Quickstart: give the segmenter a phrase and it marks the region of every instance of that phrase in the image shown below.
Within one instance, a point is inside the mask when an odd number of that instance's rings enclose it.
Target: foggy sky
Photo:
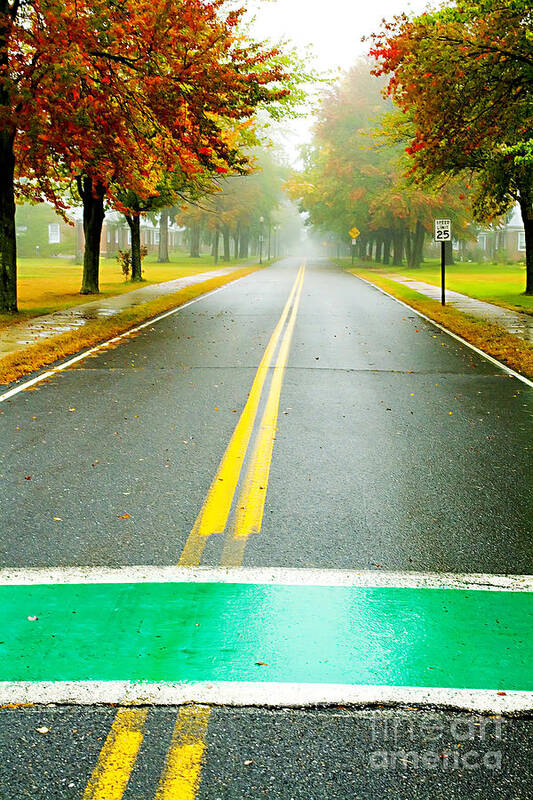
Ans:
[[[359,57],[367,54],[370,44],[361,42],[361,38],[379,30],[381,20],[405,12],[419,13],[429,5],[428,0],[410,0],[406,2],[399,0],[252,0],[246,5],[255,12],[256,18],[253,28],[254,36],[259,39],[289,40],[303,55],[310,44],[315,56],[314,68],[323,71],[348,70]],[[310,105],[307,119],[287,122],[278,126],[274,137],[283,147],[292,163],[297,162],[299,145],[310,140],[313,121],[313,110]]]
[[[352,65],[357,56],[366,53],[368,45],[360,42],[362,37],[378,30],[382,18],[389,18],[404,11],[421,12],[428,4],[427,0],[410,0],[406,2],[399,0],[271,0],[267,2],[256,2],[257,16],[255,32],[258,37],[264,36],[275,39],[288,38],[301,49],[312,43],[320,69],[341,68],[345,69]]]

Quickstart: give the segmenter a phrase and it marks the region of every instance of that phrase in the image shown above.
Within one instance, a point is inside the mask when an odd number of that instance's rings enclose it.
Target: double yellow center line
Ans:
[[[305,269],[303,265],[299,270],[282,313],[263,356],[253,382],[247,402],[178,562],[180,566],[199,566],[208,538],[214,534],[227,533],[220,566],[241,566],[248,537],[261,531],[278,418],[281,391],[303,287]],[[180,709],[154,800],[194,800],[200,784],[202,763],[205,750],[205,738],[211,711],[209,707],[194,705]],[[142,743],[148,710],[144,708],[120,708],[117,713],[82,800],[122,800]],[[250,446],[264,397],[268,378],[272,372],[272,378],[255,438]],[[242,484],[231,521],[230,517],[240,482]],[[241,476],[247,455],[249,456],[243,481]]]
[[[221,566],[236,566],[241,565],[247,538],[250,534],[260,532],[261,528],[275,437],[281,389],[302,292],[305,270],[302,266],[293,285],[288,299],[261,361],[253,382],[247,402],[178,562],[180,566],[199,566],[208,537],[226,532],[233,503],[258,415],[266,383],[272,366],[274,371],[270,390],[249,463],[244,482],[237,504],[235,518],[228,533]]]
[[[182,708],[178,715],[166,760],[154,800],[194,800],[200,783],[202,760],[205,748],[205,739],[210,713],[210,707],[193,705]],[[125,791],[144,737],[144,727],[148,712],[146,708],[120,708],[117,713],[90,780],[83,795],[83,800],[121,800]]]

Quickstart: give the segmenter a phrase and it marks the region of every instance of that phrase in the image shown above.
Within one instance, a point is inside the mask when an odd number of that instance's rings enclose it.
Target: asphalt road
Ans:
[[[527,387],[373,288],[331,266],[321,263],[308,267],[283,389],[262,534],[248,542],[244,565],[531,574],[531,392]],[[296,264],[290,262],[253,275],[163,321],[116,348],[101,353],[1,405],[0,499],[3,530],[17,534],[3,537],[0,547],[1,566],[176,564],[245,403],[259,362],[294,281]],[[219,564],[221,537],[210,540],[202,561],[206,564]]]
[[[292,316],[294,328],[275,421],[276,439],[263,490],[267,495],[259,533],[246,536],[237,561],[224,561],[229,538],[239,525],[236,493],[228,528],[206,538],[194,564],[411,572],[532,575],[531,520],[531,389],[371,286],[325,262],[309,262]],[[252,384],[302,263],[290,260],[243,279],[62,372],[0,405],[0,564],[1,568],[156,565],[178,564],[238,422],[246,416]],[[529,798],[531,718],[495,720],[495,727],[479,738],[488,718],[460,712],[417,708],[214,709],[208,723],[199,798],[384,798]],[[38,707],[0,710],[0,798],[81,798],[114,719],[115,708]],[[149,709],[142,748],[123,795],[126,800],[154,798],[176,717],[176,708],[158,707]],[[263,393],[253,423],[256,434],[269,405]],[[248,454],[244,463],[261,469],[265,459]]]

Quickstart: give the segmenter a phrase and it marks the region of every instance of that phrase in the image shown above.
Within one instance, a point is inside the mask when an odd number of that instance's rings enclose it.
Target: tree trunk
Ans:
[[[143,280],[142,275],[141,243],[140,230],[140,215],[125,215],[129,227],[131,232],[131,282],[139,282]]]
[[[192,223],[190,230],[190,256],[193,258],[200,258],[200,240],[201,228],[198,223]]]
[[[408,267],[413,267],[413,242],[414,234],[408,229],[405,234],[405,242],[404,240],[406,258]]]
[[[240,242],[240,258],[248,258],[249,254],[249,231],[246,227],[241,233]]]
[[[418,219],[415,233],[414,244],[414,251],[413,255],[414,261],[414,266],[419,267],[423,262],[423,255],[426,232],[421,222]]]
[[[213,234],[212,253],[214,260],[214,264],[217,265],[219,260],[219,232],[218,227]]]
[[[376,263],[383,263],[384,251],[384,238],[380,235],[376,240]]]
[[[17,276],[15,206],[14,183],[14,176],[15,162],[14,149],[15,132],[6,127],[0,131],[0,312],[17,312]],[[4,99],[0,96],[0,103]]]
[[[158,263],[169,263],[169,249],[168,245],[169,233],[169,212],[167,209],[163,209],[160,214],[159,231]]]
[[[526,190],[526,192],[521,192],[519,201],[521,210],[521,214],[524,226],[525,234],[526,258],[526,284],[525,295],[533,295],[533,193],[529,194]]]
[[[78,190],[83,203],[83,225],[85,241],[82,284],[80,294],[95,294],[99,292],[99,268],[101,237],[103,222],[105,217],[104,204],[106,189],[100,182],[94,183],[91,177],[81,176],[77,179]]]
[[[408,266],[411,268],[415,268],[420,266],[423,260],[423,251],[426,232],[421,222],[417,220],[415,231],[407,236],[406,248],[407,252]]]
[[[382,262],[385,266],[390,264],[391,248],[391,241],[392,237],[390,232],[388,231],[384,234],[383,249],[383,257]]]
[[[223,229],[223,260],[228,263],[231,259],[230,246],[230,231],[228,226],[224,224]]]
[[[393,261],[392,259],[393,266],[401,266],[403,262],[404,240],[405,233],[402,229],[394,232],[393,239]]]
[[[237,230],[234,234],[234,257],[236,261],[239,257],[239,231],[237,228]]]

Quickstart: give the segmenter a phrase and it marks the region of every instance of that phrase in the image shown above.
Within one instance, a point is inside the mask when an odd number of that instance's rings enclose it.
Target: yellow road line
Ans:
[[[264,386],[272,360],[299,284],[304,268],[301,267],[291,290],[289,297],[267,347],[254,379],[247,402],[198,516],[178,562],[179,566],[198,566],[200,562],[208,537],[213,534],[223,533],[226,527],[245,456],[248,448],[258,411]]]
[[[198,566],[208,537],[212,534],[225,531],[246,454],[253,432],[266,380],[282,334],[287,323],[276,363],[271,387],[252,463],[263,463],[263,468],[256,466],[257,477],[252,480],[252,492],[263,474],[268,479],[282,382],[302,289],[305,268],[301,267],[292,287],[287,301],[257,370],[247,402],[179,560],[179,566]],[[205,750],[205,739],[210,713],[210,707],[194,706],[182,709],[179,713],[155,800],[194,800],[200,784],[202,761]],[[118,711],[91,778],[82,800],[121,800],[126,788],[142,742],[147,709],[122,709]],[[257,515],[263,516],[264,496],[253,501],[257,508],[253,526],[257,527]],[[246,539],[241,535],[243,554]]]
[[[200,783],[202,763],[206,745],[205,740],[211,709],[204,706],[190,706],[180,710],[173,734],[166,761],[156,795],[154,800],[194,800]]]
[[[147,715],[147,709],[130,709],[122,708],[118,710],[105,743],[100,753],[99,759],[83,795],[83,800],[121,800],[125,791],[143,739],[143,729]]]
[[[304,275],[302,271],[289,321],[280,348],[268,397],[252,455],[243,486],[237,505],[233,536],[227,536],[221,562],[222,566],[241,566],[247,538],[261,531],[277,426],[281,391],[303,287]]]

